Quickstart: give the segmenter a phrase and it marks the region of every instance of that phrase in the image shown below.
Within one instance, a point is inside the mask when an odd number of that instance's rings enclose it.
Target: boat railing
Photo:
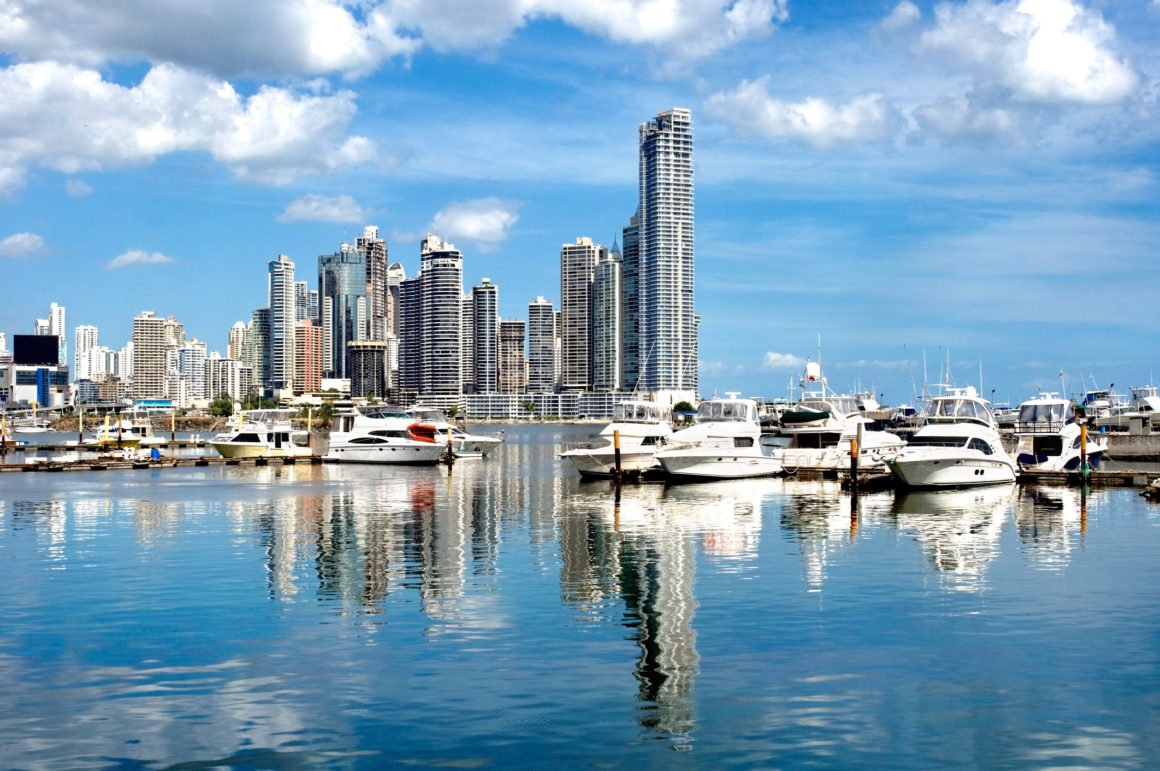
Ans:
[[[1018,434],[1052,434],[1059,433],[1066,426],[1066,421],[1062,419],[1054,420],[1047,420],[1021,421],[1016,421],[1015,426],[1015,432]]]

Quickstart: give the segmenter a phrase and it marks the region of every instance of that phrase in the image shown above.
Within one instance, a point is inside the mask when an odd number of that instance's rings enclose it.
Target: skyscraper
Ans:
[[[575,244],[562,245],[560,260],[562,327],[559,332],[562,339],[562,358],[561,389],[565,391],[583,391],[591,388],[591,330],[590,319],[593,272],[598,261],[608,253],[605,247],[594,243],[590,237],[582,237],[577,239]]]
[[[672,109],[639,126],[639,228],[640,388],[655,391],[679,392],[684,399],[695,395],[697,384],[697,320],[694,309],[694,196],[693,135],[691,115],[687,109]]]
[[[527,335],[528,347],[528,393],[553,393],[556,385],[556,313],[550,301],[541,296],[529,302]]]
[[[368,305],[366,275],[365,252],[343,244],[339,252],[319,256],[319,293],[321,300],[321,323],[323,339],[323,377],[346,378],[346,343],[367,338],[366,311]]]
[[[504,320],[499,323],[499,392],[506,394],[521,394],[525,392],[527,383],[527,362],[525,356],[525,321],[515,319],[513,320]]]
[[[138,399],[153,399],[164,398],[166,393],[167,346],[166,339],[166,321],[160,318],[152,311],[144,311],[134,318],[132,337],[132,375],[134,396]]]
[[[363,252],[365,261],[368,323],[367,338],[373,340],[385,340],[388,329],[388,251],[386,241],[379,237],[378,226],[364,226],[363,235],[356,238],[355,248]]]
[[[640,338],[639,248],[639,214],[632,216],[628,225],[622,229],[623,247],[621,257],[622,261],[621,366],[620,380],[622,388],[632,391],[637,388],[640,372],[641,357]]]
[[[479,285],[473,288],[471,296],[473,331],[469,344],[472,350],[473,381],[475,393],[495,393],[499,386],[499,332],[498,288],[485,276]]]
[[[598,391],[615,391],[621,389],[622,293],[622,263],[619,251],[613,251],[602,256],[594,268],[591,298],[591,389]]]
[[[437,236],[429,234],[421,244],[421,267],[419,276],[421,381],[420,393],[438,395],[459,395],[462,391],[461,354],[462,314],[462,254],[452,245],[444,242]]]
[[[269,341],[269,376],[268,387],[272,389],[292,389],[294,384],[295,340],[298,306],[295,281],[295,265],[284,253],[268,263]]]
[[[73,374],[74,380],[88,380],[93,379],[93,374],[105,371],[94,365],[99,364],[95,359],[99,346],[99,331],[96,326],[86,325],[78,325],[74,331],[74,359]]]

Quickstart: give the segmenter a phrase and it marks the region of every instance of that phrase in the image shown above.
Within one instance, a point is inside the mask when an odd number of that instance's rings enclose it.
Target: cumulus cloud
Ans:
[[[508,231],[518,220],[518,203],[494,198],[485,198],[461,202],[451,202],[434,216],[429,226],[429,231],[449,240],[464,239],[476,242],[485,250],[495,248],[507,238]]]
[[[18,184],[29,167],[42,166],[70,174],[152,161],[160,155],[181,151],[202,151],[228,166],[238,178],[274,185],[372,160],[377,150],[369,139],[344,133],[356,111],[354,93],[345,90],[329,96],[302,94],[289,89],[264,86],[250,97],[243,97],[229,83],[167,64],[152,68],[137,86],[126,87],[107,81],[97,71],[51,62],[19,64],[0,71],[0,182]]]
[[[71,197],[76,198],[85,197],[91,194],[93,190],[91,186],[80,180],[70,179],[65,182],[67,194]]]
[[[307,75],[340,72],[350,75],[366,74],[394,56],[408,58],[422,47],[422,41],[401,33],[387,3],[367,3],[365,12],[356,16],[351,3],[334,0],[200,0],[196,4],[174,0],[120,0],[115,3],[93,3],[86,0],[55,0],[51,3],[6,3],[0,28],[0,49],[26,60],[51,59],[93,67],[116,61],[170,63],[224,76]]]
[[[763,357],[762,368],[772,369],[785,368],[799,369],[805,366],[805,360],[795,355],[772,352],[766,352]]]
[[[106,265],[106,270],[112,270],[150,264],[167,264],[176,262],[176,260],[158,252],[149,253],[142,250],[130,250],[116,257]]]
[[[902,0],[886,18],[882,21],[880,26],[884,31],[893,33],[908,28],[920,20],[921,13],[917,6],[909,0]]]
[[[192,4],[169,0],[120,0],[114,4],[74,0],[56,0],[52,3],[7,4],[0,30],[0,49],[26,60],[48,58],[94,67],[110,62],[172,63],[217,74],[223,77],[344,73],[351,78],[368,74],[392,58],[408,61],[426,44],[438,50],[494,48],[527,23],[543,18],[554,18],[592,34],[627,43],[663,47],[668,57],[693,58],[705,56],[734,43],[764,36],[788,17],[787,0],[538,0],[493,0],[471,4],[456,0],[298,0],[203,0]]]
[[[12,234],[0,241],[0,256],[8,258],[19,258],[35,256],[43,251],[45,242],[41,236],[28,232]]]
[[[372,212],[358,204],[351,196],[345,195],[331,197],[315,194],[308,194],[288,204],[284,212],[277,218],[279,222],[287,223],[302,221],[345,223],[365,222]]]
[[[824,99],[812,97],[796,103],[789,103],[772,97],[768,92],[769,75],[754,81],[744,81],[732,92],[719,92],[710,96],[705,103],[706,114],[730,124],[740,135],[763,139],[785,138],[803,142],[819,148],[826,148],[839,144],[863,143],[881,140],[890,136],[901,123],[901,115],[880,93],[863,94],[842,105],[835,105]]]
[[[1006,91],[1016,101],[1047,104],[1066,103],[1099,104],[1117,103],[1137,90],[1141,81],[1128,62],[1114,52],[1115,32],[1097,10],[1090,10],[1070,0],[1011,0],[994,4],[985,0],[969,0],[964,4],[943,3],[935,7],[935,25],[922,33],[918,50],[940,58],[953,66],[964,68],[975,76],[977,89]]]

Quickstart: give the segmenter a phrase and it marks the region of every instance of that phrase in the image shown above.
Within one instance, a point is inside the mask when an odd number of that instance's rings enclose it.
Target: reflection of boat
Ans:
[[[1037,568],[1059,569],[1067,565],[1072,546],[1072,534],[1081,531],[1085,512],[1086,492],[1077,488],[1021,486],[1015,505],[1015,523],[1023,552]]]
[[[449,431],[451,435],[450,439],[455,457],[484,457],[503,442],[503,434],[494,435],[472,434],[449,421],[445,413],[437,409],[417,407],[408,412],[414,422],[410,432],[421,438],[447,444]]]
[[[993,416],[987,404],[972,387],[962,388],[948,387],[944,393],[932,396],[924,416],[925,423],[888,464],[899,484],[906,487],[962,487],[1011,482],[1015,480],[1016,466],[1004,448]]]
[[[774,475],[781,471],[781,461],[768,453],[773,449],[762,444],[757,403],[751,399],[726,398],[703,401],[699,406],[697,424],[672,434],[671,446],[657,452],[656,456],[669,476],[708,479],[730,479]]]
[[[1083,433],[1075,418],[1073,406],[1069,401],[1048,392],[1021,403],[1015,427],[1016,445],[1015,455],[1020,468],[1048,471],[1074,471],[1080,468]],[[1096,468],[1107,449],[1107,440],[1093,432],[1086,436],[1086,456],[1091,467]]]
[[[620,466],[622,471],[639,472],[660,467],[655,452],[664,446],[673,433],[666,411],[659,404],[643,401],[628,401],[615,405],[613,419],[599,434],[601,441],[570,449],[562,453],[561,457],[569,459],[582,476],[610,476],[615,472],[616,455],[614,445],[615,434],[619,434],[620,446]]]
[[[325,461],[338,462],[404,464],[433,464],[439,461],[446,448],[446,444],[434,441],[433,437],[422,437],[410,431],[415,419],[406,413],[383,409],[336,413],[333,419]]]
[[[238,422],[233,430],[220,433],[209,442],[224,458],[256,457],[294,457],[309,456],[311,452],[303,432],[294,432],[291,423],[292,410],[254,410],[238,414]]]
[[[898,492],[891,510],[900,528],[912,530],[936,569],[953,577],[961,584],[958,588],[971,589],[980,580],[986,569],[999,553],[999,543],[1005,521],[1012,506],[1017,487],[1013,483],[970,489]]]

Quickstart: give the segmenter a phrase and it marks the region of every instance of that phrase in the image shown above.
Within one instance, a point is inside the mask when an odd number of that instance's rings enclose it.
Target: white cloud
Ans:
[[[284,212],[277,218],[279,222],[287,223],[302,221],[345,223],[365,222],[372,213],[358,204],[351,196],[345,195],[331,197],[315,194],[308,194],[288,204]]]
[[[33,233],[24,232],[11,235],[0,241],[0,257],[13,258],[18,258],[34,256],[42,252],[45,243],[42,237]]]
[[[94,67],[115,61],[132,62],[172,63],[224,76],[311,75],[341,72],[350,75],[367,74],[392,57],[409,58],[422,47],[421,41],[399,33],[398,24],[390,15],[389,4],[367,3],[365,12],[356,17],[351,3],[334,0],[200,0],[194,3],[171,0],[120,0],[115,3],[93,3],[86,0],[56,0],[50,3],[6,3],[0,15],[0,49],[27,60],[51,59]]]
[[[142,250],[131,250],[116,257],[106,265],[106,270],[112,270],[141,265],[154,264],[168,264],[176,262],[176,260],[158,252],[149,253]]]
[[[66,181],[66,191],[69,196],[75,198],[85,197],[91,194],[93,190],[91,186],[80,180],[70,179]]]
[[[486,198],[450,203],[434,216],[428,230],[448,240],[465,239],[477,242],[484,249],[495,248],[507,238],[508,231],[518,220],[518,203],[494,198]]]
[[[763,357],[762,368],[773,369],[786,368],[799,369],[805,366],[805,360],[795,355],[772,352],[766,352]]]
[[[834,105],[824,99],[812,97],[797,103],[788,103],[771,97],[768,91],[769,75],[754,81],[743,81],[733,92],[719,92],[710,96],[705,103],[705,114],[731,124],[741,135],[763,139],[790,138],[822,149],[844,143],[865,143],[888,138],[901,124],[900,115],[879,92],[856,97],[844,105]]]
[[[265,184],[284,184],[303,176],[319,175],[347,165],[371,161],[377,154],[373,143],[364,137],[344,135],[356,111],[354,94],[345,90],[329,96],[301,94],[288,89],[263,86],[253,96],[243,97],[228,83],[166,64],[152,68],[137,86],[126,87],[104,80],[97,71],[49,62],[16,65],[0,72],[0,181],[18,185],[29,167],[40,166],[71,173],[149,162],[161,155],[181,151],[201,151],[226,164],[237,177]]]
[[[921,11],[909,0],[902,0],[894,9],[881,23],[881,28],[887,32],[897,32],[907,28],[921,19]]]
[[[976,79],[976,89],[1010,92],[1013,101],[1046,104],[1062,103],[1105,104],[1118,102],[1137,90],[1141,81],[1131,65],[1114,52],[1115,32],[1098,11],[1086,9],[1070,0],[1011,0],[994,4],[985,0],[969,0],[964,4],[943,3],[935,7],[935,24],[921,35],[919,50],[942,58],[954,66],[966,68]]]

